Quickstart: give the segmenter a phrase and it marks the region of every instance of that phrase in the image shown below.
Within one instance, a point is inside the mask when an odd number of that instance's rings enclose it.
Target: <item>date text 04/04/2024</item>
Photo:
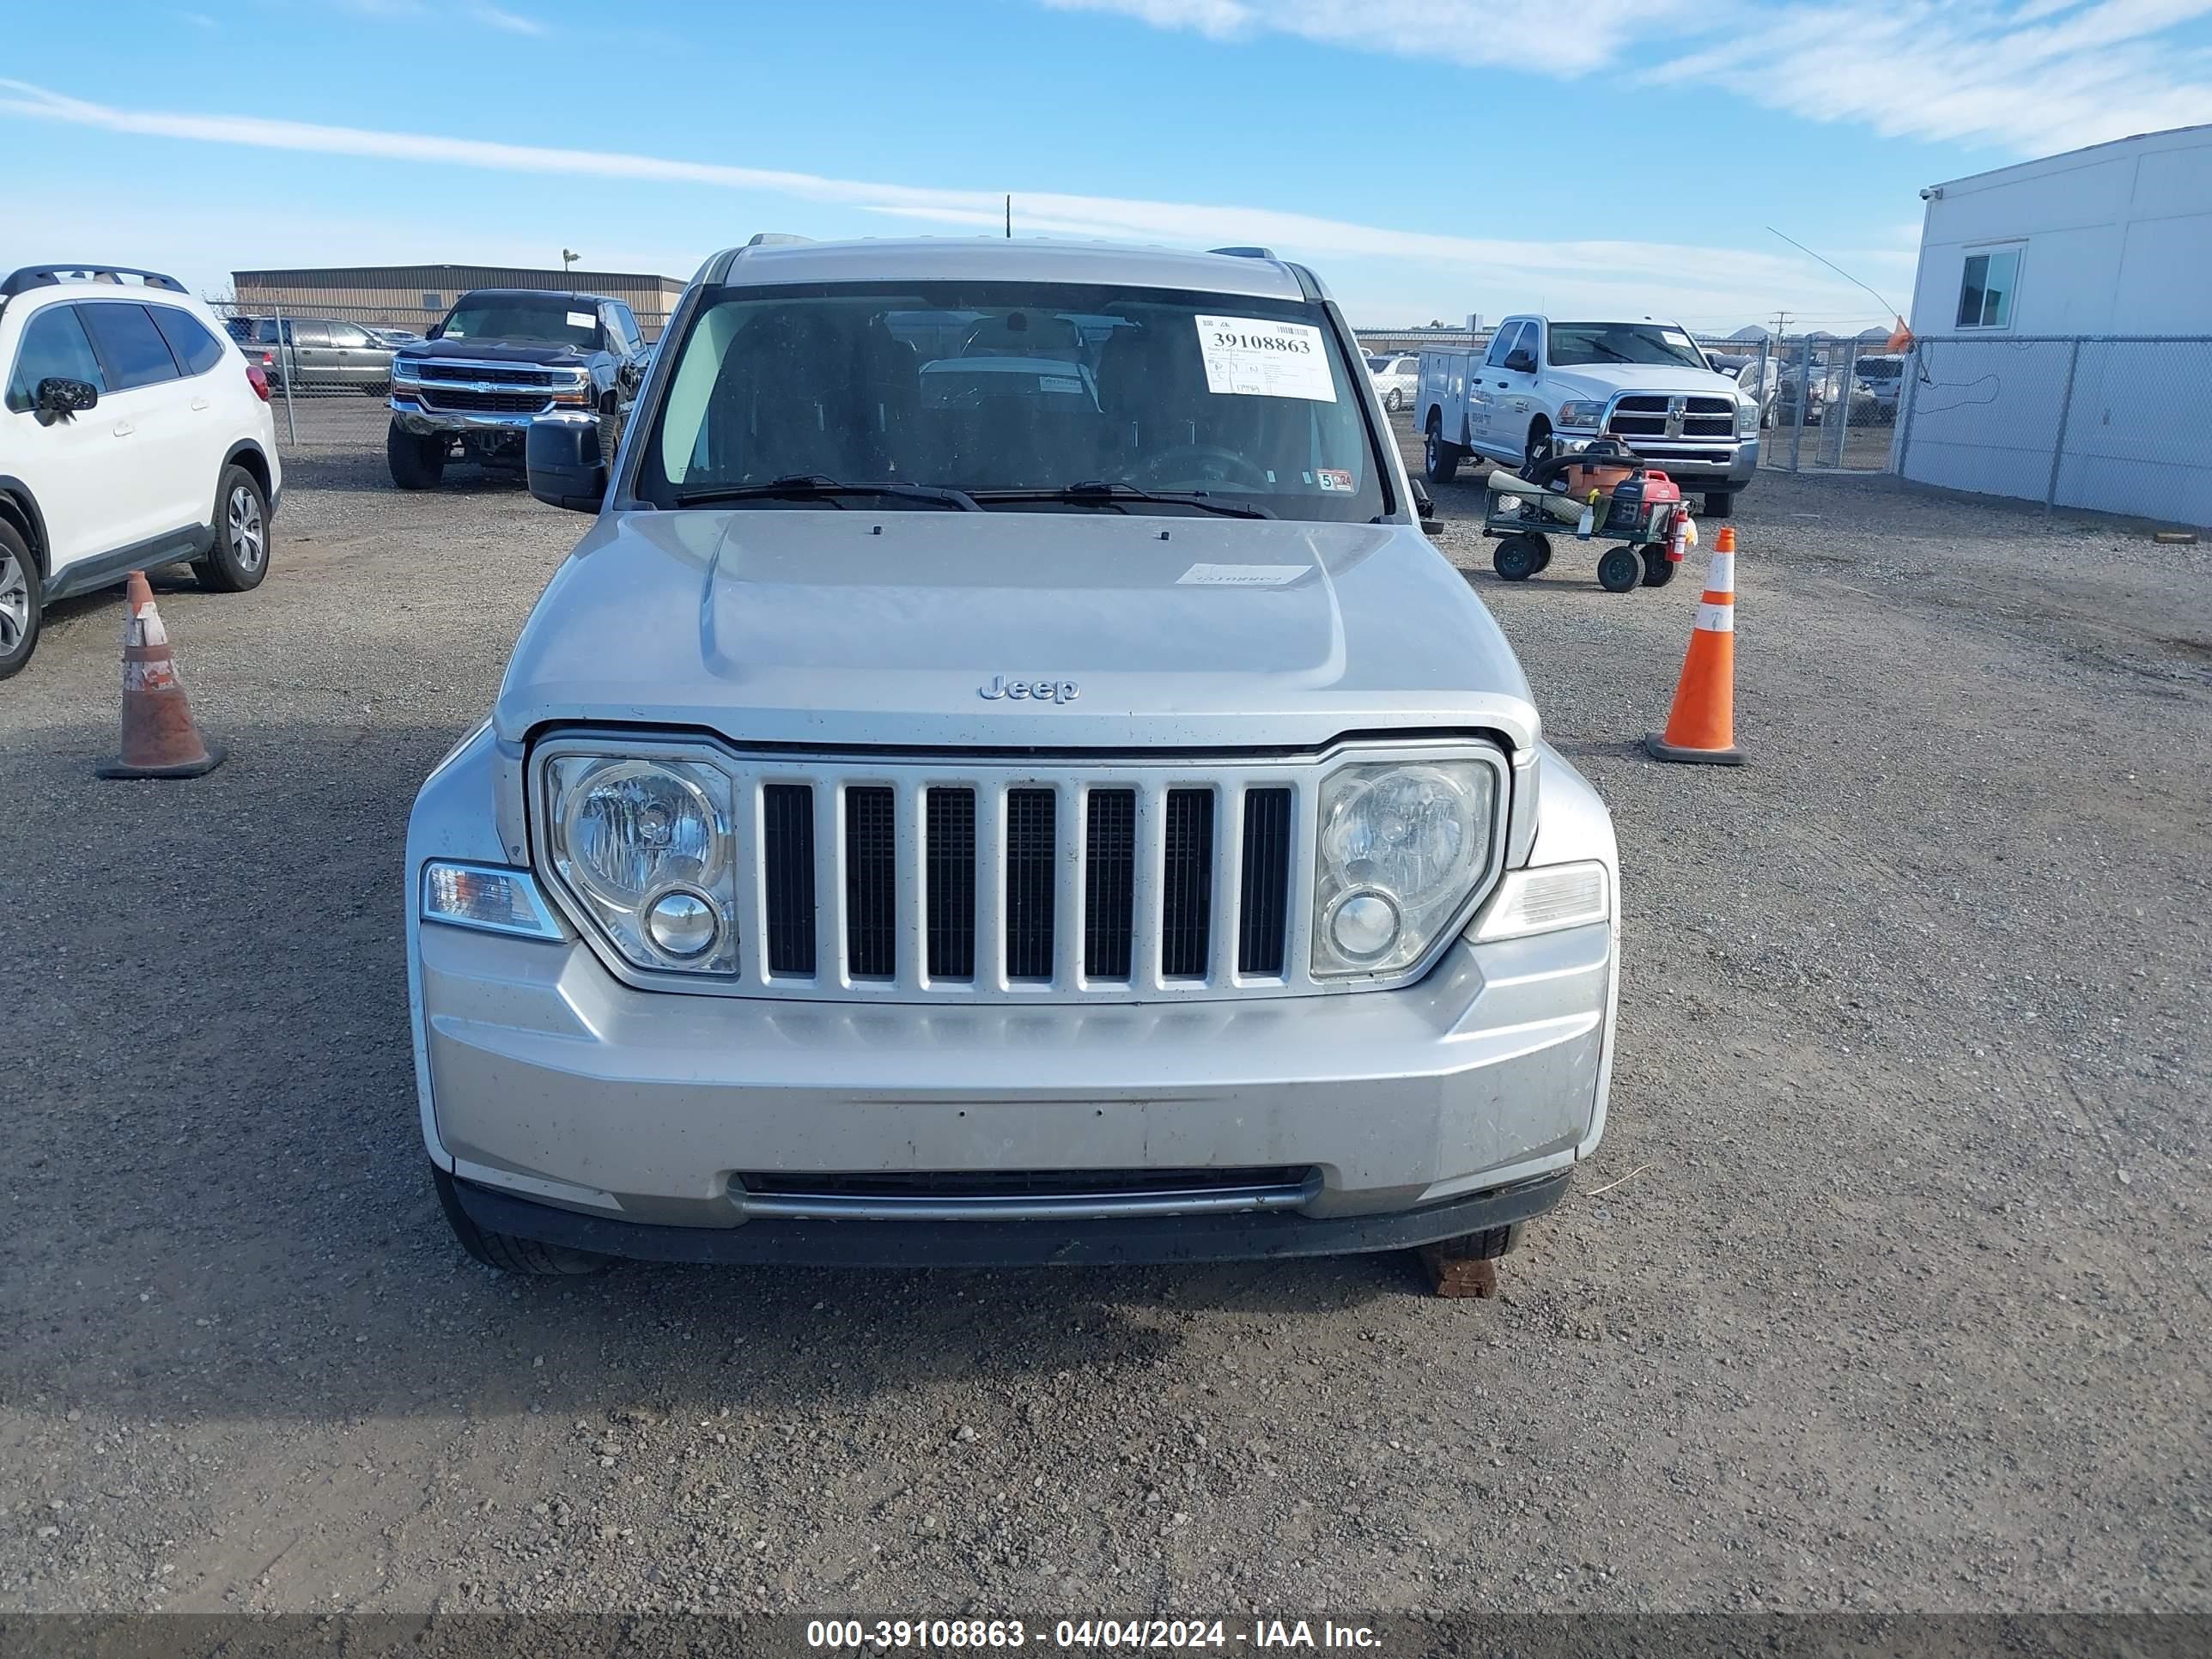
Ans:
[[[1233,1649],[1371,1650],[1380,1644],[1372,1627],[1322,1620],[1261,1619],[1235,1624],[1221,1620],[1059,1620],[1050,1626],[1023,1620],[936,1619],[933,1620],[816,1620],[806,1626],[806,1644],[817,1650],[1007,1650],[1034,1645],[1066,1650]]]

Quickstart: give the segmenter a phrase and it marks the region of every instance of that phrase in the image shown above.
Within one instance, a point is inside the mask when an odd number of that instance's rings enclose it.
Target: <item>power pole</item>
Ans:
[[[1006,196],[1006,208],[1005,234],[1006,239],[1010,240],[1012,235],[1011,221],[1011,193]]]
[[[1784,337],[1786,334],[1788,322],[1790,319],[1790,313],[1778,309],[1775,315],[1774,334],[1778,339]]]

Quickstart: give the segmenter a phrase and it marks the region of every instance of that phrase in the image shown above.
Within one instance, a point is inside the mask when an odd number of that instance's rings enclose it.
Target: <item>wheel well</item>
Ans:
[[[25,499],[10,490],[0,490],[0,520],[5,520],[23,539],[37,565],[41,581],[50,574],[47,551],[39,529],[37,517]]]
[[[237,465],[254,476],[265,500],[271,488],[271,478],[266,459],[258,447],[249,444],[241,444],[226,458],[226,465]]]
[[[1425,411],[1424,424],[1424,432],[1440,434],[1442,424],[1440,405],[1431,404]]]

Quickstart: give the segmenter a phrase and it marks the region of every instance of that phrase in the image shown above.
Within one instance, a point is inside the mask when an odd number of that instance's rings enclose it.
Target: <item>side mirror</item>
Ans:
[[[445,325],[441,322],[430,325],[424,337],[427,341],[435,341],[443,337]]]
[[[1424,483],[1417,478],[1411,481],[1411,497],[1420,530],[1425,535],[1432,536],[1441,533],[1443,525],[1435,515],[1434,501]]]
[[[602,453],[599,422],[594,417],[554,414],[533,420],[528,429],[525,450],[530,492],[538,501],[565,509],[598,514],[608,488],[609,471]]]
[[[37,414],[49,419],[64,418],[95,408],[99,398],[99,389],[87,381],[60,376],[49,376],[39,380],[34,392],[34,409]]]
[[[1532,374],[1536,372],[1537,365],[1534,354],[1525,349],[1516,349],[1507,355],[1503,366],[1510,372]]]

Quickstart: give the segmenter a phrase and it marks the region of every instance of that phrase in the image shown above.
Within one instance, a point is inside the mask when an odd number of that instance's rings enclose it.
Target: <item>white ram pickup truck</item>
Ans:
[[[1556,321],[1540,316],[1514,316],[1500,323],[1487,349],[1436,348],[1422,352],[1417,406],[1425,438],[1426,473],[1433,483],[1449,483],[1470,453],[1518,467],[1582,447],[1601,435],[1620,440],[1691,494],[1701,495],[1707,516],[1728,517],[1735,495],[1755,476],[1759,458],[1759,406],[1729,378],[1713,370],[1695,342],[1680,327],[1654,321]]]

